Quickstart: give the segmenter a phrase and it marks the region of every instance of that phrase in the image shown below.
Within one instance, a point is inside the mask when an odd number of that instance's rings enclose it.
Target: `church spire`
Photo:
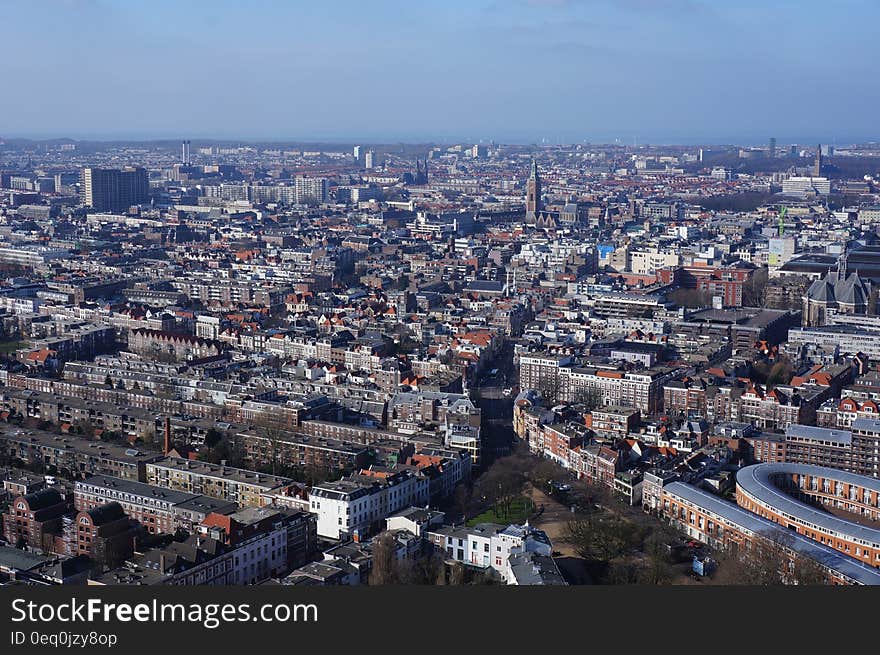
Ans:
[[[532,161],[531,172],[527,184],[526,213],[534,218],[541,212],[541,181],[538,172],[536,160],[534,158]]]

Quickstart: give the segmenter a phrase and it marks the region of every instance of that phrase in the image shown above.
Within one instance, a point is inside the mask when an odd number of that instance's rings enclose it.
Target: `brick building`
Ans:
[[[56,552],[56,537],[61,534],[62,519],[69,510],[69,504],[56,489],[42,489],[15,498],[10,504],[7,511],[3,516],[3,529],[4,539],[13,546],[23,543],[30,547],[47,552]]]

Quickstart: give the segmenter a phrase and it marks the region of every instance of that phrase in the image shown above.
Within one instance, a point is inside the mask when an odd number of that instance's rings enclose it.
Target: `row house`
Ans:
[[[852,397],[845,397],[839,400],[830,399],[821,405],[816,412],[816,425],[827,428],[850,429],[856,419],[862,418],[880,420],[880,406],[876,401],[869,399],[860,400]]]
[[[79,511],[86,511],[112,502],[119,503],[128,517],[139,522],[149,534],[167,533],[172,534],[179,528],[190,531],[210,513],[229,513],[237,510],[237,504],[205,496],[153,486],[148,484],[106,476],[95,476],[76,483],[74,491],[74,506]]]
[[[626,406],[634,408],[645,414],[660,413],[663,409],[663,390],[666,383],[685,373],[685,369],[657,367],[635,371],[625,371],[579,368],[565,368],[560,370],[560,390],[561,400],[568,402],[576,402],[592,394],[597,394],[604,406]]]
[[[632,407],[616,406],[609,406],[594,409],[586,415],[586,425],[599,436],[611,438],[624,438],[629,434],[636,431],[641,421],[640,411]]]
[[[429,494],[432,501],[436,501],[446,499],[452,496],[457,485],[470,480],[473,461],[468,451],[425,447],[406,459],[406,465],[415,467],[420,475],[429,479]]]
[[[317,550],[317,533],[315,517],[309,513],[290,509],[267,507],[256,508],[250,507],[231,513],[210,513],[197,528],[199,535],[216,540],[233,549],[235,566],[235,585],[255,584],[270,578],[277,578],[286,575],[289,571],[310,561]]]
[[[129,334],[128,346],[133,352],[158,358],[168,358],[177,361],[189,361],[217,357],[223,354],[226,349],[226,345],[216,340],[203,338],[192,335],[141,328],[132,330]]]
[[[587,428],[575,424],[544,425],[539,441],[536,445],[537,452],[563,466],[568,468],[570,461],[570,452],[587,443]]]
[[[317,531],[320,536],[332,539],[354,538],[359,539],[381,528],[387,517],[410,506],[425,506],[430,500],[430,480],[409,469],[398,470],[374,466],[334,482],[328,482],[313,486],[310,495],[310,511],[317,515]]]
[[[828,390],[811,388],[805,385],[801,387],[778,386],[769,391],[760,385],[751,385],[746,390],[736,387],[716,387],[707,406],[708,419],[718,421],[729,421],[751,423],[760,429],[785,430],[790,424],[814,424],[816,420],[816,409]]]
[[[125,565],[101,574],[93,574],[89,580],[89,585],[198,585],[233,585],[241,575],[240,569],[245,565],[241,557],[236,563],[235,550],[214,539],[206,538],[200,535],[193,535],[183,542],[172,542],[163,547],[136,554],[126,560]]]
[[[709,385],[705,378],[685,377],[679,380],[673,380],[665,384],[663,390],[663,405],[665,413],[670,414],[706,416],[707,408],[707,401],[706,392]]]
[[[77,398],[66,398],[53,394],[16,389],[12,389],[0,394],[0,408],[12,415],[33,418],[57,425],[61,425],[63,430],[79,426],[85,426],[91,429],[112,431],[130,437],[150,438],[156,434],[159,417],[146,410],[130,407],[122,407],[109,403],[82,400]]]
[[[349,470],[366,466],[369,462],[370,452],[365,445],[325,438],[290,433],[282,434],[273,434],[258,430],[237,433],[234,440],[243,447],[245,459],[254,465],[261,466],[276,464],[287,466],[314,467],[331,470]]]
[[[145,468],[145,482],[154,486],[212,497],[238,504],[243,507],[260,507],[263,503],[263,495],[279,487],[290,484],[291,480],[287,478],[216,464],[174,457],[162,457],[147,464]]]
[[[73,479],[83,478],[95,475],[108,475],[129,480],[146,481],[146,466],[162,458],[162,454],[154,452],[146,452],[109,442],[101,442],[69,435],[63,436],[39,430],[6,429],[0,434],[0,446],[7,457],[14,461],[18,460],[28,466],[54,471]]]
[[[571,457],[577,477],[587,481],[592,484],[613,488],[615,477],[618,471],[622,470],[622,461],[618,452],[610,447],[599,445],[586,445],[574,450]]]
[[[145,390],[136,388],[124,389],[117,386],[102,385],[98,386],[70,380],[51,380],[49,385],[37,382],[38,378],[25,378],[23,382],[26,389],[47,390],[60,396],[113,404],[123,407],[129,407],[166,414],[185,414],[205,418],[221,419],[224,414],[224,407],[216,404],[191,400],[183,401],[175,397],[155,394]]]

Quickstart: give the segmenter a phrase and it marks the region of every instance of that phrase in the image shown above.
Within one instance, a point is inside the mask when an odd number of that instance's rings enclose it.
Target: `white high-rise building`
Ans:
[[[830,179],[823,177],[805,177],[793,176],[782,182],[782,192],[788,194],[800,194],[815,193],[821,195],[826,195],[830,194]]]
[[[318,204],[326,202],[328,197],[328,182],[326,178],[320,177],[297,177],[294,181],[295,195],[297,204]]]

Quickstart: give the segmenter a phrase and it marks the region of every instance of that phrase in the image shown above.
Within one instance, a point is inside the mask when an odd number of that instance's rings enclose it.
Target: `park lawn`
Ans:
[[[521,496],[512,501],[509,512],[502,506],[494,507],[478,515],[467,521],[467,526],[473,526],[479,523],[518,524],[523,524],[533,512],[533,505],[530,499]]]
[[[27,345],[25,342],[19,341],[2,341],[0,344],[0,353],[6,354],[14,352],[23,347]]]

